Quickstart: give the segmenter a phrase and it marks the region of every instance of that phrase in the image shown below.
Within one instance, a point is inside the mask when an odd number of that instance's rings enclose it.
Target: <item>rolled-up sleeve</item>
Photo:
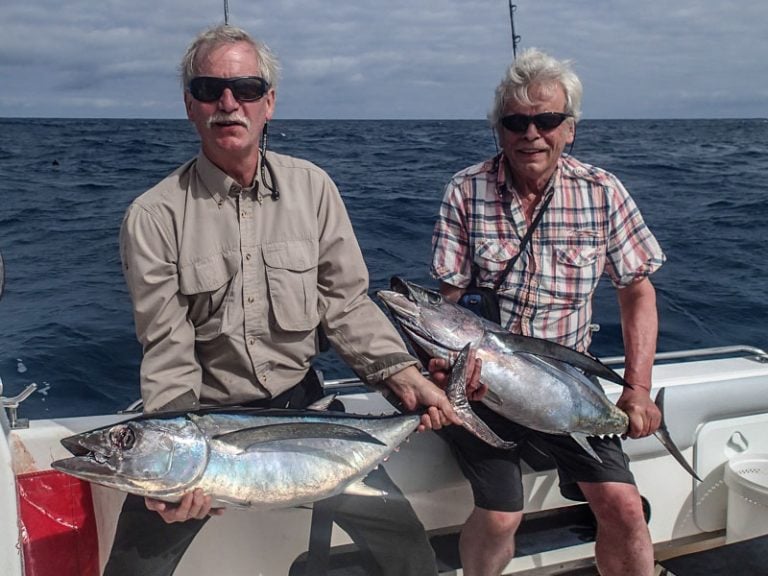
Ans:
[[[610,231],[607,244],[606,263],[606,271],[615,287],[619,288],[630,285],[640,279],[650,276],[664,264],[666,258],[657,240],[645,223],[635,202],[618,179],[614,179],[614,185],[609,188],[608,195],[609,214],[608,215]]]
[[[126,212],[120,232],[120,250],[124,275],[133,305],[136,335],[143,348],[143,357],[141,365],[141,391],[145,412],[156,411],[180,398],[199,398],[202,381],[201,368],[195,354],[195,331],[189,319],[186,297],[179,291],[176,245],[170,223],[135,202]]]

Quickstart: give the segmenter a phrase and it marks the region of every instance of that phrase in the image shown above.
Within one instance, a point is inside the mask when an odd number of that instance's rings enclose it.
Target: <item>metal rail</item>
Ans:
[[[755,362],[768,363],[768,353],[762,349],[747,345],[733,345],[731,346],[714,347],[665,352],[658,353],[655,357],[655,362],[663,362],[675,360],[689,360],[710,358],[723,356],[751,357]],[[332,392],[348,391],[355,388],[367,389],[360,379],[355,377],[333,379],[325,381],[320,372],[319,376],[325,390]],[[613,356],[599,359],[605,364],[613,366],[625,364],[625,356]],[[141,410],[141,400],[137,400],[121,413],[128,412],[136,412]]]
[[[703,358],[728,355],[749,356],[754,356],[754,360],[763,363],[768,363],[768,353],[760,348],[747,345],[734,345],[730,346],[713,347],[656,353],[655,361],[665,361],[685,359],[690,360],[697,358]],[[599,359],[605,364],[610,365],[624,364],[625,360],[625,356],[614,356]]]

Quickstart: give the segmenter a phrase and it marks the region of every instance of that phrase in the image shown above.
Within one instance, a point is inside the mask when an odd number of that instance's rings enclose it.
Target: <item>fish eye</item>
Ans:
[[[443,299],[441,295],[432,292],[428,292],[428,300],[430,304],[432,304],[437,305],[441,303]]]
[[[110,440],[113,445],[114,446],[123,450],[129,450],[135,445],[135,435],[133,430],[128,426],[123,426],[112,430],[110,433]]]

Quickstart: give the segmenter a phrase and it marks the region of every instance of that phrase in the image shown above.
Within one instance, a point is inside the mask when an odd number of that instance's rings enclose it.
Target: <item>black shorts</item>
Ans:
[[[629,459],[621,448],[621,440],[617,437],[591,437],[587,440],[603,461],[599,463],[569,436],[543,433],[515,424],[479,403],[472,403],[473,410],[501,437],[519,443],[516,448],[509,450],[494,448],[459,426],[450,426],[440,431],[440,435],[449,443],[463,473],[471,485],[475,506],[488,510],[515,512],[523,509],[524,499],[520,461],[527,449],[549,458],[558,469],[560,492],[566,498],[578,501],[587,501],[576,482],[615,482],[635,484],[634,478],[629,468]]]

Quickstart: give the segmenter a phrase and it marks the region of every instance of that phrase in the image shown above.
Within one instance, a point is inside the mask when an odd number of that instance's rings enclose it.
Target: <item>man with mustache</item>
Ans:
[[[592,298],[604,271],[617,289],[626,357],[624,377],[633,388],[626,388],[616,404],[629,415],[629,437],[650,436],[660,425],[661,415],[650,397],[651,375],[657,336],[656,294],[648,277],[664,263],[665,256],[626,189],[614,175],[562,153],[574,140],[581,107],[582,84],[569,65],[533,48],[524,52],[509,68],[498,87],[489,119],[502,149],[496,156],[455,174],[447,186],[433,236],[432,275],[441,281],[441,293],[452,302],[461,301],[470,283],[495,290],[499,298],[500,324],[511,332],[551,340],[587,353],[591,339]],[[653,551],[641,499],[618,438],[590,438],[590,443],[603,461],[599,463],[567,436],[544,434],[513,425],[480,404],[477,413],[504,438],[533,445],[552,457],[559,472],[561,493],[568,498],[588,502],[597,519],[596,561],[602,576],[650,576],[654,572]],[[457,427],[445,431],[474,492],[475,507],[463,528],[459,542],[465,576],[497,576],[515,553],[515,534],[524,514],[519,450],[494,450]]]
[[[201,153],[135,200],[126,213],[121,232],[121,258],[133,306],[137,336],[142,344],[141,389],[145,412],[195,410],[204,405],[240,405],[304,409],[324,394],[310,363],[318,351],[318,326],[338,352],[368,384],[394,393],[408,410],[426,405],[422,430],[459,422],[442,390],[423,377],[393,326],[367,295],[368,273],[338,190],[328,175],[312,163],[266,150],[267,126],[275,111],[278,64],[272,52],[241,30],[224,24],[204,32],[192,42],[180,66],[186,111],[201,139]],[[121,513],[105,576],[164,576],[171,575],[189,544],[212,513],[210,497],[196,490],[176,505],[129,495]],[[383,470],[369,476],[369,482],[388,493],[387,497],[336,496],[334,520],[347,531],[371,561],[370,572],[395,576],[437,574],[435,559],[419,519]]]

